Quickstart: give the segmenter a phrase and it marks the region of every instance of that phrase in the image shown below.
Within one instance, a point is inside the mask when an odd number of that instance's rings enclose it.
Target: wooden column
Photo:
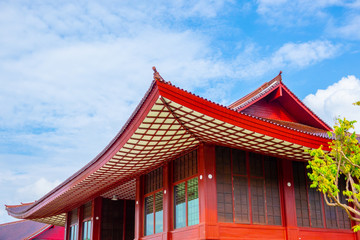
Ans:
[[[70,225],[70,212],[67,212],[66,215],[65,226],[64,239],[67,240],[69,239]]]
[[[172,194],[171,181],[172,177],[172,173],[170,163],[169,163],[163,166],[163,220],[163,235],[162,239],[165,240],[171,239],[171,234],[170,232],[172,228]]]
[[[101,225],[102,201],[102,197],[96,197],[92,202],[92,240],[100,240],[101,238]]]
[[[281,161],[282,181],[284,196],[284,213],[285,223],[287,234],[287,239],[295,240],[299,240],[299,229],[297,225],[295,197],[293,177],[292,161],[283,159]]]
[[[82,239],[83,225],[82,223],[83,219],[83,206],[80,206],[78,209],[78,232],[77,236],[78,235],[77,239]]]
[[[142,201],[143,185],[142,181],[143,183],[142,177],[137,177],[136,180],[136,188],[135,207],[135,234],[134,239],[136,240],[140,239],[143,235],[143,203]]]
[[[219,235],[217,221],[217,205],[216,186],[215,167],[216,169],[215,152],[215,146],[207,144],[201,144],[198,151],[198,158],[199,186],[199,200],[200,222],[200,239],[218,239]]]

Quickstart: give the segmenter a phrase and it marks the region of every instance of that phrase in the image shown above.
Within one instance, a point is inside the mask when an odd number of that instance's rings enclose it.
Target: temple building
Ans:
[[[360,239],[350,228],[356,223],[350,221],[343,210],[327,206],[321,194],[310,186],[305,162],[312,158],[303,150],[317,148],[321,145],[328,151],[330,139],[327,133],[331,128],[297,98],[284,84],[280,74],[254,91],[228,106],[223,106],[179,88],[164,80],[154,68],[154,81],[134,112],[120,131],[103,151],[85,166],[53,190],[33,203],[5,207],[11,216],[65,227],[65,239],[70,240],[100,239],[104,240],[157,239],[297,239]]]

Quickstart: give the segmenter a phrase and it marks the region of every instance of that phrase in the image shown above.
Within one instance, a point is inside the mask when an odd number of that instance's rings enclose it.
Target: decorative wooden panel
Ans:
[[[281,214],[280,195],[278,182],[277,165],[277,159],[253,153],[247,153],[243,151],[222,147],[216,147],[216,165],[218,220],[220,222],[227,222],[246,223],[259,224],[282,225]]]
[[[263,163],[262,159],[263,159],[262,155],[253,153],[249,153],[250,172],[251,177],[263,177],[264,173]]]
[[[265,209],[265,202],[264,183],[264,179],[262,179],[252,178],[250,183],[251,193],[251,197],[252,215],[253,223],[256,224],[266,224]]]
[[[295,196],[296,208],[297,222],[298,226],[305,227],[309,227],[310,225],[309,214],[308,205],[307,188],[305,176],[306,169],[305,168],[304,163],[300,162],[293,162],[293,168],[294,186]]]
[[[239,176],[235,176],[233,177],[234,185],[234,198],[235,222],[238,223],[250,223],[249,209],[250,203],[249,205],[248,186],[248,181],[247,177]]]
[[[349,220],[346,214],[343,210],[339,208],[331,207],[327,206],[323,199],[323,195],[315,189],[310,187],[310,180],[308,180],[306,168],[306,163],[302,162],[293,162],[294,184],[296,205],[297,219],[298,226],[305,227],[323,228],[344,229],[350,229],[351,225]],[[340,179],[339,186],[341,193],[345,188],[345,183],[343,179]],[[344,203],[347,201],[342,197],[341,201]]]
[[[162,167],[160,167],[145,175],[145,194],[155,191],[163,187],[163,171]]]
[[[322,200],[321,193],[315,189],[313,188],[308,188],[309,203],[310,211],[311,223],[311,227],[316,227],[320,228],[324,227],[323,218],[324,214],[322,206]]]
[[[217,196],[218,218],[218,222],[233,222],[233,198],[232,194],[231,163],[230,149],[223,147],[216,147],[216,168],[217,190]]]
[[[70,214],[70,225],[73,225],[78,223],[78,209],[75,209],[71,211]]]
[[[198,170],[197,157],[197,150],[195,150],[179,158],[174,160],[173,167],[173,181],[176,182],[196,174]]]
[[[83,217],[83,219],[86,219],[91,218],[92,210],[92,202],[87,202],[89,203],[84,204]]]
[[[272,225],[281,225],[281,206],[279,190],[278,179],[277,162],[275,158],[271,157],[264,156],[265,182],[266,200],[267,220],[267,224]]]
[[[236,149],[232,149],[233,170],[233,174],[246,175],[247,175],[246,160],[246,153],[245,151],[241,151]]]

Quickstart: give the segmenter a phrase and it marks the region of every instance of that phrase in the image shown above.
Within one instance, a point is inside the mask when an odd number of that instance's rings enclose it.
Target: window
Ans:
[[[77,224],[75,225],[70,226],[69,239],[72,240],[77,240],[78,225]]]
[[[83,224],[83,230],[82,237],[83,235],[82,239],[85,240],[90,240],[91,238],[91,220],[87,220],[89,221],[84,221]]]
[[[338,208],[332,207],[327,206],[323,199],[322,194],[314,188],[310,188],[310,182],[307,176],[307,171],[306,166],[304,162],[293,162],[293,170],[294,186],[296,206],[297,224],[301,227],[325,228],[342,229],[350,229],[351,227],[350,221],[347,216],[344,210]],[[339,186],[341,191],[345,189],[345,180],[340,178]],[[343,197],[342,202],[346,202]]]
[[[78,238],[78,209],[74,209],[69,213],[70,219],[69,239],[70,240],[77,240]]]
[[[197,173],[198,169],[197,164],[197,151],[193,151],[175,160],[173,165],[174,187],[174,212],[175,218],[174,227],[175,229],[198,224],[199,222],[199,205],[198,184],[198,180]]]
[[[87,202],[83,207],[83,215],[82,232],[82,240],[90,240],[91,238],[91,232],[92,224],[91,220],[92,202]]]
[[[224,147],[216,147],[216,167],[217,189],[218,222],[228,222],[269,225],[282,225],[281,215],[280,198],[277,174],[277,161],[275,158]]]
[[[163,232],[163,190],[162,192],[163,185],[163,176],[162,167],[161,167],[145,175],[145,208],[144,231],[145,235],[151,235],[151,234]]]

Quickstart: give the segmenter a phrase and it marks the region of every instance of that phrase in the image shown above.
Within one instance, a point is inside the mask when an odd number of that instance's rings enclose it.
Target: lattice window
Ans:
[[[69,237],[70,240],[77,240],[78,238],[78,209],[74,209],[69,213],[70,219]]]
[[[218,212],[218,222],[225,222],[247,223],[258,224],[281,225],[281,212],[280,197],[277,173],[277,159],[261,155],[223,147],[216,147],[216,168],[217,190]]]
[[[175,160],[173,164],[174,188],[174,228],[181,228],[187,226],[195,225],[199,223],[199,205],[198,184],[198,180],[197,173],[198,169],[197,164],[197,151],[195,150]]]
[[[84,204],[83,209],[83,214],[82,231],[82,240],[90,240],[91,238],[92,223],[91,219],[92,213],[92,202],[87,202],[89,203]]]
[[[306,163],[302,162],[293,162],[293,170],[294,182],[295,198],[296,206],[297,222],[298,226],[303,227],[325,228],[344,229],[350,229],[351,227],[350,221],[347,216],[345,212],[341,209],[327,206],[323,199],[323,197],[320,192],[316,191],[314,188],[310,188],[310,182],[307,176],[306,166],[305,168]],[[345,181],[341,178],[339,186],[341,193],[345,188]],[[344,197],[340,200],[345,203]]]
[[[181,180],[197,174],[198,169],[197,158],[197,151],[195,150],[173,161],[173,172],[174,182],[177,182]]]
[[[145,175],[145,203],[144,210],[145,208],[144,221],[144,234],[147,235],[151,235],[151,234],[163,232],[163,171],[162,167],[161,167]]]

